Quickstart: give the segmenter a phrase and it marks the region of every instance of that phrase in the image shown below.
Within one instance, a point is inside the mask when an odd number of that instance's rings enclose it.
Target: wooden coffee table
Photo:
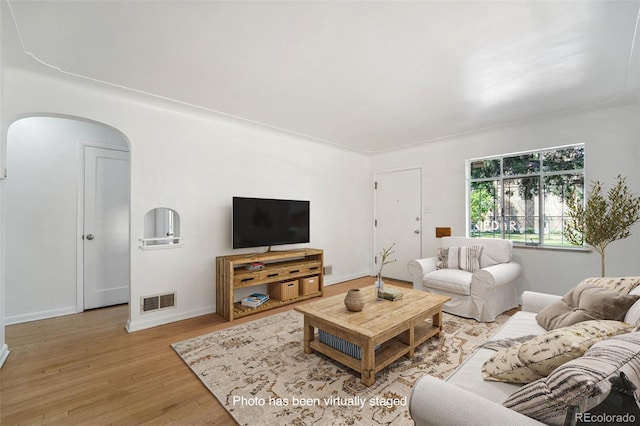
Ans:
[[[349,312],[344,305],[345,294],[325,298],[294,308],[304,315],[304,351],[308,353],[319,352],[360,373],[362,383],[370,387],[375,381],[375,374],[402,356],[413,357],[415,348],[433,336],[442,336],[442,306],[450,297],[394,286],[387,286],[404,293],[402,300],[376,302],[375,297],[374,285],[361,290],[366,302],[361,312]],[[360,347],[362,355],[360,360],[315,339],[315,327],[330,334]],[[432,321],[426,322],[429,317]]]

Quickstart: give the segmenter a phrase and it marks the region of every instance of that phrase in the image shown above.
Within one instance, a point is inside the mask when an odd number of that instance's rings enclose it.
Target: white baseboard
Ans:
[[[4,344],[0,350],[0,367],[1,369],[3,365],[6,360],[7,359],[10,352],[7,344]]]
[[[167,311],[163,311],[161,316],[160,313],[148,313],[139,318],[134,321],[128,320],[125,327],[129,333],[138,331],[166,324],[216,312],[214,305],[210,307],[208,307],[190,311],[167,315]]]
[[[69,307],[51,310],[19,315],[5,317],[5,325],[10,325],[56,317],[78,313],[76,306]]]
[[[334,277],[329,277],[325,275],[324,278],[324,285],[326,286],[344,282],[364,277],[369,277],[371,275],[372,280],[376,279],[368,272],[361,272],[363,273],[354,274],[346,276]]]
[[[139,331],[150,328],[170,323],[216,312],[215,306],[186,312],[182,312],[175,314],[170,314],[166,311],[145,314],[133,321],[129,319],[125,327],[129,333]],[[324,285],[330,285],[364,277],[371,276],[369,272],[365,272],[346,276],[334,277],[324,277]],[[375,277],[371,277],[371,284],[373,285]]]

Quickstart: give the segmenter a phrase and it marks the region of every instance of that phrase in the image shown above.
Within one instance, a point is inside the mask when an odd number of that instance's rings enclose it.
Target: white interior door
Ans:
[[[83,252],[84,310],[129,302],[129,279],[130,275],[129,236],[129,152],[90,147],[85,147]]]
[[[387,248],[395,243],[395,252],[390,259],[396,259],[396,262],[384,265],[382,276],[407,281],[412,281],[407,269],[407,265],[410,260],[421,258],[422,236],[421,205],[421,170],[417,168],[405,170],[376,173],[375,178],[375,251],[378,263],[374,266],[376,274],[379,269],[381,260],[379,253],[383,248]]]

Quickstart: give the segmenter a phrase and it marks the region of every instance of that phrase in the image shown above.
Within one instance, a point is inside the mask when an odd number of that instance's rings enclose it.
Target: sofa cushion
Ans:
[[[424,284],[431,288],[462,295],[470,295],[470,285],[473,274],[467,271],[456,269],[439,269],[425,274],[423,278]]]
[[[496,353],[496,351],[480,347],[459,366],[451,375],[446,378],[448,382],[466,390],[482,396],[482,397],[500,404],[506,400],[520,385],[510,383],[484,380],[481,372],[484,362]],[[504,326],[500,328],[490,340],[499,340],[511,338],[517,338],[521,336],[535,334],[537,335],[545,332],[543,328],[539,326],[535,320],[535,313],[522,311],[518,311],[508,319]]]
[[[513,383],[528,383],[546,376],[558,367],[566,362],[581,356],[595,343],[605,338],[632,331],[633,326],[621,321],[592,320],[549,331],[520,344],[500,350],[483,364],[482,371],[485,380],[501,381]]]
[[[628,309],[639,299],[638,295],[623,294],[617,291],[602,287],[594,283],[584,281],[564,295],[562,299],[543,309],[537,314],[536,319],[541,326],[548,330],[554,329],[574,324],[583,321],[598,319],[622,320]]]
[[[511,395],[502,405],[543,422],[552,425],[563,425],[569,407],[578,406],[583,411],[590,410],[606,398],[611,388],[609,377],[623,371],[636,386],[640,386],[640,331],[621,335],[597,342],[581,357],[566,363],[554,370],[550,375],[522,387]]]
[[[438,261],[436,265],[436,269],[461,269],[470,272],[474,272],[480,269],[479,259],[482,251],[482,247],[477,245],[472,246],[452,247],[440,247],[438,250]]]

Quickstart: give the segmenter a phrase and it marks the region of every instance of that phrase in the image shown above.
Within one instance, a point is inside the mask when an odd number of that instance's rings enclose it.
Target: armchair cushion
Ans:
[[[425,284],[432,289],[440,290],[462,295],[470,295],[470,285],[473,274],[469,272],[459,269],[439,269],[425,274],[424,279]]]
[[[438,262],[436,266],[439,269],[461,269],[470,272],[474,272],[480,268],[480,256],[482,252],[482,246],[474,245],[473,246],[451,247],[440,247],[438,250]]]

